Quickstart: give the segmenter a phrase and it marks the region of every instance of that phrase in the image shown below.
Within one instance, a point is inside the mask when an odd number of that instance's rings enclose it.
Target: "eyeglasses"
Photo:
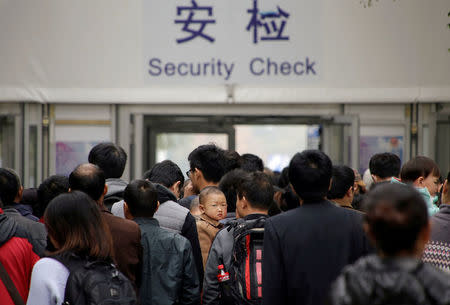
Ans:
[[[186,172],[186,176],[189,177],[190,177],[190,173],[194,170],[190,169],[187,171]]]

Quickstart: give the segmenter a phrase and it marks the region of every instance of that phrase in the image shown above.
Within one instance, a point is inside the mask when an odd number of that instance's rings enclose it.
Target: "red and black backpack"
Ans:
[[[262,216],[253,220],[239,219],[230,225],[234,229],[233,234],[233,241],[234,239],[230,271],[229,269],[230,278],[229,289],[228,289],[229,298],[232,298],[235,304],[262,304],[262,274],[263,268],[262,264],[263,256],[264,227],[267,216]]]

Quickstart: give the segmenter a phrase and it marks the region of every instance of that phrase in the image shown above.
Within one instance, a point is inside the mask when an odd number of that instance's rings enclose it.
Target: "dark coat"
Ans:
[[[338,276],[345,266],[352,263],[369,252],[369,246],[362,228],[362,215],[352,210],[337,207],[329,201],[324,200],[316,203],[308,203],[287,212],[275,216],[268,219],[265,226],[263,269],[263,305],[282,304],[293,304],[316,305],[323,304],[331,284]]]
[[[128,277],[135,287],[137,286],[136,279],[139,272],[139,266],[142,253],[141,242],[140,244],[141,233],[139,227],[135,222],[112,215],[109,211],[102,209],[102,216],[106,222],[110,230],[113,239],[114,259],[117,264],[118,269],[125,275]]]
[[[429,263],[445,271],[450,272],[450,204],[442,204],[439,210],[436,214],[431,217],[431,233],[430,240],[425,249],[423,257],[424,262]]]
[[[370,255],[359,260],[353,265],[347,267],[342,274],[333,285],[330,294],[330,305],[373,304],[420,304],[424,305],[429,304],[450,304],[450,276],[430,265],[424,264],[417,259],[411,258],[381,258],[375,255]]]
[[[139,290],[140,304],[145,305],[149,304],[156,305],[174,305],[172,304],[196,305],[200,304],[200,288],[193,255],[190,243],[187,239],[176,233],[160,228],[158,222],[155,218],[135,218],[136,223],[138,223],[142,233],[141,239],[143,250],[142,279],[141,285]]]

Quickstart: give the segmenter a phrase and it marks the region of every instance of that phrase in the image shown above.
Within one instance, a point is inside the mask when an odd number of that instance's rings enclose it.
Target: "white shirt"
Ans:
[[[60,262],[52,258],[42,258],[34,265],[31,278],[30,290],[28,296],[27,305],[58,305],[63,303],[66,283],[69,275],[69,270]]]

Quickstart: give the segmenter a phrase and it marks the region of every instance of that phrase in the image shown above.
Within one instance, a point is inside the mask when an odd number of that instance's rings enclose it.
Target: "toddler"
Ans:
[[[224,226],[218,221],[225,218],[227,214],[227,205],[225,196],[219,188],[214,186],[204,188],[200,193],[199,198],[199,208],[201,213],[196,222],[197,226],[199,240],[202,253],[203,263],[203,267],[205,267],[209,251],[216,234]]]

